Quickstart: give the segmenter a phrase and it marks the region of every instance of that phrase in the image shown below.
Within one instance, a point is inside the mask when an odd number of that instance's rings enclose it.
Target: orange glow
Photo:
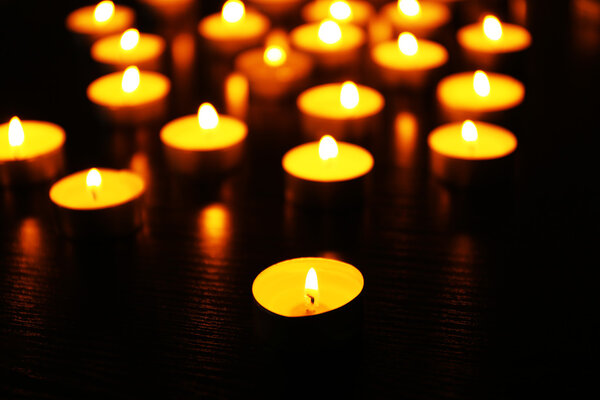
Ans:
[[[222,8],[222,19],[227,22],[231,23],[235,23],[240,21],[244,17],[245,13],[245,8],[244,4],[240,1],[236,0],[230,0],[225,2]]]
[[[465,120],[462,126],[461,131],[461,135],[464,141],[469,142],[473,142],[477,141],[478,135],[477,129],[473,121],[469,120]]]
[[[502,25],[499,20],[495,16],[491,15],[487,15],[483,21],[483,29],[485,36],[491,40],[498,41],[502,36],[503,31],[502,29]]]
[[[319,25],[318,35],[319,39],[323,42],[327,44],[333,44],[337,43],[341,40],[342,34],[341,30],[338,24],[331,20],[325,20]]]
[[[22,145],[24,141],[24,133],[22,125],[20,120],[17,116],[13,116],[9,122],[8,133],[8,142],[11,147],[17,147]]]
[[[348,3],[344,1],[335,1],[331,3],[329,9],[329,13],[331,17],[339,21],[345,21],[349,20],[352,16],[352,10]]]
[[[130,66],[124,71],[121,84],[122,90],[126,93],[131,93],[135,91],[138,87],[140,82],[140,74],[139,69],[135,66]]]
[[[473,80],[473,86],[475,93],[481,97],[487,97],[490,93],[490,83],[487,75],[482,70],[478,70],[474,73]]]
[[[232,73],[226,78],[224,86],[226,109],[226,114],[233,116],[245,121],[248,107],[249,87],[248,79],[243,75],[239,73]]]
[[[409,16],[415,16],[419,14],[421,8],[419,2],[416,0],[399,0],[398,3],[398,10],[403,14]]]
[[[104,23],[108,21],[113,17],[115,8],[113,1],[102,1],[98,3],[94,10],[94,20],[99,23]]]
[[[412,33],[404,32],[399,35],[398,40],[398,48],[403,54],[408,56],[412,56],[416,54],[418,50],[418,43],[416,38]]]
[[[334,138],[330,135],[324,135],[320,140],[318,150],[320,159],[324,161],[329,159],[336,158],[338,154],[338,148],[337,143]]]
[[[317,275],[315,269],[311,267],[308,271],[306,276],[305,283],[304,293],[305,303],[307,307],[307,311],[314,312],[314,309],[318,306],[319,296],[318,280]]]
[[[359,95],[357,85],[350,81],[345,81],[342,85],[340,93],[340,102],[342,106],[346,109],[355,109],[359,102]]]
[[[138,30],[134,28],[126,30],[122,35],[120,42],[121,48],[126,51],[131,50],[137,46],[139,42],[140,35]]]
[[[269,46],[265,49],[263,58],[265,63],[270,66],[274,67],[278,67],[282,65],[286,62],[287,56],[286,52],[283,48],[279,46],[273,45],[274,46]]]
[[[205,102],[201,104],[198,110],[198,122],[201,129],[207,130],[211,130],[216,128],[219,122],[219,117],[217,112],[213,105]]]

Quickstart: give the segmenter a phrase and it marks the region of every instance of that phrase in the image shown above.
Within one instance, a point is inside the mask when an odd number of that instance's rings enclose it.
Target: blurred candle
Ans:
[[[72,12],[67,16],[66,25],[69,30],[74,33],[85,37],[91,42],[101,37],[115,33],[122,32],[133,25],[135,18],[135,13],[131,8],[124,6],[116,5],[111,1],[102,1],[94,6],[88,6],[80,8]]]
[[[419,124],[416,115],[410,112],[405,111],[397,114],[394,123],[395,165],[402,167],[412,167],[416,165],[417,154],[419,142],[418,140]]]
[[[370,19],[375,13],[374,7],[369,2],[363,1],[325,0],[318,0],[307,3],[302,9],[302,18],[308,23],[319,22],[325,19],[329,18],[339,23],[350,23],[365,27]]]
[[[255,7],[273,20],[279,20],[296,14],[298,10],[303,2],[303,0],[248,0],[248,3]]]
[[[168,19],[178,17],[192,10],[194,4],[194,0],[139,0],[143,3],[147,5],[157,13],[160,16]]]
[[[91,55],[94,60],[98,62],[109,66],[114,70],[122,70],[131,65],[135,65],[142,69],[159,70],[161,66],[160,60],[165,48],[165,41],[159,36],[151,34],[139,33],[138,29],[132,28],[120,34],[108,36],[100,39],[93,44],[91,48]]]
[[[399,0],[396,2],[387,4],[382,7],[381,14],[390,20],[398,33],[406,31],[414,33],[418,37],[428,38],[436,34],[438,30],[449,22],[451,15],[447,5],[437,2],[420,2],[416,0]]]
[[[224,86],[226,108],[227,114],[228,114],[240,120],[245,121],[247,117],[249,99],[249,84],[247,78],[243,75],[239,73],[232,73],[226,78]]]

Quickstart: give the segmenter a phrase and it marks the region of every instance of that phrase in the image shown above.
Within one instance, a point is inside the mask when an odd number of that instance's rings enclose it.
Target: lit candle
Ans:
[[[114,70],[122,70],[131,65],[136,65],[139,69],[159,70],[161,66],[160,60],[165,48],[165,40],[159,36],[151,34],[139,33],[138,29],[132,28],[120,34],[107,36],[95,42],[91,48],[91,55],[94,60],[98,62],[109,66]]]
[[[51,186],[49,194],[57,213],[59,227],[64,234],[70,237],[115,236],[129,234],[141,226],[142,222],[141,197],[145,190],[145,183],[138,175],[130,171],[93,168],[78,172],[63,178]]]
[[[338,142],[331,136],[325,135],[317,142],[306,143],[289,150],[282,159],[282,164],[286,174],[285,195],[288,201],[301,205],[336,208],[342,208],[355,205],[361,202],[365,192],[366,178],[373,167],[374,161],[372,156],[366,149],[350,143]]]
[[[63,146],[65,141],[65,133],[62,128],[49,122],[22,120],[15,116],[7,123],[0,124],[0,184],[7,186],[12,185],[16,186],[48,181],[56,177],[63,170],[64,164]]]
[[[235,72],[228,75],[224,82],[224,92],[226,113],[242,121],[246,121],[249,101],[249,86],[248,79],[243,75],[237,72]]]
[[[101,110],[107,114],[108,118],[115,122],[122,123],[142,123],[162,119],[166,111],[166,99],[170,89],[170,82],[168,78],[158,73],[149,71],[139,71],[137,67],[131,66],[123,72],[115,72],[101,77],[92,82],[87,89],[87,95],[90,101],[99,106]]]
[[[103,36],[121,32],[133,25],[135,18],[135,13],[131,8],[124,6],[116,5],[111,1],[102,1],[94,6],[88,6],[80,8],[72,12],[67,16],[66,25],[69,30],[85,37],[91,42]]]
[[[428,142],[430,153],[430,165],[433,175],[443,181],[456,186],[474,186],[491,185],[510,178],[510,172],[513,166],[513,154],[517,147],[517,140],[514,134],[502,127],[488,123],[467,121],[442,125],[431,132],[428,138]]]
[[[386,41],[379,44],[374,47],[371,52],[371,56],[377,68],[381,81],[387,85],[412,87],[417,88],[425,86],[427,82],[431,80],[432,73],[444,65],[448,59],[448,54],[445,48],[440,44],[424,39],[418,39],[410,33],[404,32],[399,35],[397,41]]]
[[[229,56],[246,49],[259,45],[268,31],[270,24],[269,20],[261,14],[250,9],[246,9],[243,2],[236,0],[229,0],[224,3],[221,13],[212,14],[201,20],[198,26],[199,33],[204,39],[209,47],[222,55]]]
[[[305,22],[318,22],[328,18],[332,19],[339,23],[352,23],[360,26],[365,27],[370,19],[375,13],[373,6],[369,3],[365,1],[324,0],[318,0],[307,3],[302,9],[302,16]]]
[[[525,93],[524,85],[519,81],[509,76],[496,73],[487,73],[479,71],[454,74],[444,78],[439,83],[437,89],[437,96],[443,116],[448,120],[452,121],[468,119],[491,120],[500,120],[503,112],[515,108],[523,101]]]
[[[301,122],[303,131],[309,138],[319,138],[325,131],[340,139],[348,139],[359,140],[369,133],[378,129],[378,119],[385,103],[384,98],[379,92],[371,88],[349,82],[327,84],[314,87],[302,92],[297,99],[297,105],[301,115]]]
[[[242,158],[244,145],[247,134],[247,126],[241,121],[232,117],[218,114],[213,106],[208,103],[204,103],[199,107],[197,115],[192,115],[181,117],[170,122],[161,129],[160,136],[164,146],[167,161],[172,170],[182,174],[191,175],[218,175],[228,172],[239,164]]]
[[[388,18],[392,23],[398,33],[406,31],[414,33],[417,37],[431,37],[436,34],[438,30],[449,22],[451,15],[449,9],[445,4],[436,2],[420,2],[417,0],[399,0],[396,2],[387,4],[382,7],[381,14]]]

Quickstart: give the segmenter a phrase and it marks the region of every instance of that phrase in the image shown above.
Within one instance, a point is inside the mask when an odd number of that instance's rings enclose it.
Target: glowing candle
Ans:
[[[510,178],[510,172],[513,166],[512,156],[517,147],[517,140],[514,134],[502,127],[484,122],[467,120],[463,122],[455,122],[440,126],[430,133],[428,140],[431,170],[434,176],[447,183],[458,186],[472,186],[491,185]]]
[[[438,30],[449,22],[451,14],[448,8],[445,4],[437,2],[420,2],[416,0],[399,0],[396,2],[387,4],[382,7],[381,14],[390,20],[398,33],[406,31],[414,33],[416,36],[426,38],[431,37],[436,34]]]
[[[75,33],[86,37],[89,41],[93,41],[103,36],[121,32],[133,25],[135,18],[135,13],[131,8],[124,6],[116,5],[111,1],[102,1],[94,6],[88,6],[80,8],[72,12],[67,16],[66,25],[69,30]]]
[[[198,26],[199,33],[210,48],[219,53],[226,56],[232,55],[242,50],[257,46],[262,40],[268,31],[270,24],[269,20],[261,14],[250,9],[246,9],[243,3],[237,0],[229,0],[224,3],[221,13],[212,14],[201,20]]]
[[[130,234],[142,225],[141,198],[145,190],[145,183],[138,175],[130,171],[93,168],[78,172],[61,179],[52,186],[49,193],[51,200],[55,206],[61,231],[66,235],[70,237],[116,236]]]
[[[168,78],[156,72],[144,71],[140,72],[135,66],[130,66],[123,72],[115,72],[101,77],[92,82],[87,89],[87,95],[90,101],[100,107],[112,121],[120,123],[141,123],[153,121],[164,117],[166,109],[166,99],[170,89],[170,82]]]
[[[198,109],[198,114],[181,117],[170,122],[161,129],[160,138],[163,143],[168,164],[176,172],[188,175],[218,175],[228,172],[240,164],[242,158],[244,145],[247,134],[247,126],[241,121],[232,117],[218,114],[212,105],[204,102]]]
[[[357,85],[351,82],[335,83],[322,85],[311,88],[301,93],[297,100],[297,105],[301,115],[301,122],[304,133],[311,138],[319,138],[325,131],[340,139],[361,139],[367,134],[377,129],[378,125],[378,118],[384,105],[384,98],[377,90],[361,85]]]
[[[13,185],[17,186],[52,180],[61,173],[64,167],[63,145],[65,141],[65,134],[62,128],[49,122],[22,120],[15,116],[7,123],[0,124],[0,185]]]
[[[224,88],[226,113],[240,120],[245,121],[247,117],[249,98],[249,86],[248,79],[241,73],[234,72],[227,76],[224,83]]]
[[[135,65],[142,69],[159,70],[161,65],[160,59],[165,49],[165,41],[159,36],[151,34],[139,33],[138,29],[132,28],[120,34],[108,36],[98,40],[91,46],[91,56],[96,61],[109,66],[114,70],[122,70],[131,65]]]
[[[446,119],[453,121],[457,120],[472,119],[495,120],[501,117],[502,112],[515,108],[524,100],[525,89],[523,84],[510,76],[494,73],[486,73],[481,71],[454,74],[446,77],[439,82],[437,89],[437,97],[443,114]]]
[[[375,13],[373,6],[369,3],[365,1],[322,0],[318,0],[307,3],[302,9],[302,16],[304,21],[312,23],[321,21],[328,18],[332,19],[339,23],[352,23],[363,27],[366,26],[369,20]]]

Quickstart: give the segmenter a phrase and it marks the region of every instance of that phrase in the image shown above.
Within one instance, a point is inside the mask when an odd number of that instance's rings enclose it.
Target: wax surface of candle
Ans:
[[[403,70],[420,70],[436,68],[446,63],[448,59],[448,53],[444,47],[434,42],[423,39],[418,39],[418,51],[413,55],[408,55],[401,52],[396,41],[386,41],[374,47],[372,51],[372,55],[375,62],[390,69]]]
[[[319,33],[320,23],[312,23],[299,26],[293,30],[290,35],[292,43],[299,49],[324,54],[332,52],[355,49],[361,46],[365,40],[365,35],[362,29],[356,26],[348,24],[343,24],[339,25],[341,32],[341,36],[340,40],[334,43],[326,43],[319,39]]]
[[[40,121],[23,120],[21,123],[24,134],[24,142],[19,146],[10,146],[8,139],[8,133],[9,123],[4,123],[0,125],[0,161],[8,161],[18,159],[27,159],[42,155],[59,149],[63,144],[65,140],[65,134],[62,128],[54,124],[48,122]]]
[[[217,126],[213,129],[202,129],[199,125],[197,115],[191,115],[178,118],[165,125],[161,131],[160,136],[163,141],[173,147],[186,150],[209,151],[229,147],[242,141],[247,135],[247,128],[245,124],[238,120],[224,115],[219,115],[219,121]]]
[[[79,8],[69,14],[66,21],[67,27],[72,31],[83,34],[108,34],[118,32],[122,32],[133,24],[135,17],[133,10],[126,6],[115,5],[114,12],[110,18],[103,22],[96,21],[94,16],[96,5]]]
[[[238,22],[228,22],[223,19],[221,13],[212,14],[203,19],[198,26],[199,31],[202,36],[215,40],[226,40],[234,38],[239,39],[248,39],[263,35],[268,29],[270,25],[269,21],[266,17],[259,13],[250,9],[246,9],[244,16]]]
[[[499,39],[493,40],[486,36],[481,23],[466,25],[457,32],[457,40],[462,47],[480,52],[489,53],[506,53],[520,51],[529,47],[531,43],[531,34],[524,28],[515,24],[502,23],[502,33]]]
[[[359,101],[356,107],[349,109],[342,106],[340,98],[342,84],[338,83],[317,86],[309,89],[300,94],[297,100],[298,107],[304,112],[308,114],[329,119],[345,119],[362,118],[368,116],[377,114],[384,107],[384,99],[382,95],[374,89],[361,85],[357,85],[359,97]]]
[[[118,72],[112,73],[99,78],[90,84],[87,90],[88,96],[94,103],[110,107],[134,106],[152,102],[160,99],[166,96],[170,89],[170,81],[164,76],[157,73],[146,71],[140,72],[140,80],[139,85],[135,90],[130,93],[125,93],[122,88],[123,72]]]
[[[145,62],[157,58],[163,53],[165,46],[165,41],[159,36],[151,34],[146,34],[142,33],[136,46],[129,50],[124,50],[121,45],[121,35],[112,35],[98,40],[92,45],[91,52],[93,58],[98,61],[109,64],[125,64],[130,65]]]
[[[303,7],[302,12],[303,19],[308,22],[317,22],[327,18],[332,18],[337,21],[343,23],[352,23],[360,25],[364,25],[374,13],[374,9],[372,5],[365,1],[345,1],[350,11],[349,15],[343,12],[339,14],[333,13],[331,11],[332,4],[336,3],[335,1],[327,0],[319,0],[317,1],[310,2]]]
[[[387,4],[382,7],[381,13],[389,18],[392,23],[399,29],[410,31],[418,31],[425,28],[433,29],[441,26],[447,23],[450,19],[450,11],[446,5],[429,1],[431,2],[419,2],[420,8],[419,12],[414,15],[408,15],[400,11],[397,2]]]

